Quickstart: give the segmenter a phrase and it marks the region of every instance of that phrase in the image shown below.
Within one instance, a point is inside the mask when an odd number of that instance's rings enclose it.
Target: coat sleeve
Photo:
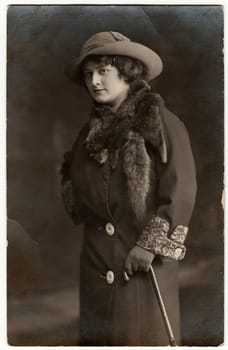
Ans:
[[[156,212],[144,229],[136,244],[156,254],[168,257],[175,260],[181,260],[185,255],[186,249],[184,244],[188,231],[188,227],[194,207],[197,189],[196,178],[195,165],[188,134],[184,125],[177,117],[166,109],[164,109],[163,116],[163,124],[164,132],[167,148],[167,163],[158,162],[157,172],[158,178],[158,203]]]
[[[73,221],[76,225],[83,223],[87,220],[90,215],[89,209],[81,202],[80,198],[73,187],[70,174],[71,166],[73,157],[74,149],[81,138],[84,134],[86,128],[85,126],[80,133],[72,149],[64,154],[64,158],[62,163],[60,172],[61,176],[61,193],[64,206],[67,212]]]

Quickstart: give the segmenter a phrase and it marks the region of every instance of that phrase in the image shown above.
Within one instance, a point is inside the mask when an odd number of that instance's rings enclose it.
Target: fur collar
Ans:
[[[160,95],[153,93],[146,81],[140,80],[131,85],[128,96],[115,113],[106,105],[101,105],[97,104],[92,111],[89,126],[89,132],[85,142],[86,147],[90,155],[101,164],[105,163],[109,159],[112,168],[115,168],[119,157],[121,155],[123,171],[127,178],[128,193],[134,214],[139,223],[145,218],[147,197],[151,189],[151,177],[153,178],[151,162],[152,160],[147,151],[146,145],[150,145],[160,156],[161,162],[167,163],[167,155],[162,123],[160,115],[160,109],[164,103]]]

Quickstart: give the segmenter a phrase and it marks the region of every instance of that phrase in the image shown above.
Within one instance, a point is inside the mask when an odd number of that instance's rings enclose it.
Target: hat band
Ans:
[[[90,45],[85,48],[84,49],[81,54],[81,56],[83,56],[89,52],[90,51],[96,48],[102,47],[104,45],[96,44],[92,44]]]

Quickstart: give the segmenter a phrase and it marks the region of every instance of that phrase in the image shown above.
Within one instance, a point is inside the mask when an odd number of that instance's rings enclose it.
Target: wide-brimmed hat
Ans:
[[[145,79],[149,81],[157,77],[161,72],[163,67],[162,62],[158,54],[149,48],[141,44],[134,42],[130,41],[130,39],[118,32],[108,31],[110,32],[101,32],[97,33],[89,38],[84,44],[81,51],[79,56],[71,61],[66,67],[65,72],[68,78],[77,83],[81,82],[80,81],[80,68],[82,63],[88,56],[93,55],[117,55],[126,56],[137,59],[144,63],[147,69],[147,73]]]

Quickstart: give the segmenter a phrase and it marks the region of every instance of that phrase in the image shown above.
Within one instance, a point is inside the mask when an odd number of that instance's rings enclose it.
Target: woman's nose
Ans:
[[[100,75],[96,72],[94,72],[92,76],[92,80],[91,81],[93,86],[99,85],[100,83]]]

